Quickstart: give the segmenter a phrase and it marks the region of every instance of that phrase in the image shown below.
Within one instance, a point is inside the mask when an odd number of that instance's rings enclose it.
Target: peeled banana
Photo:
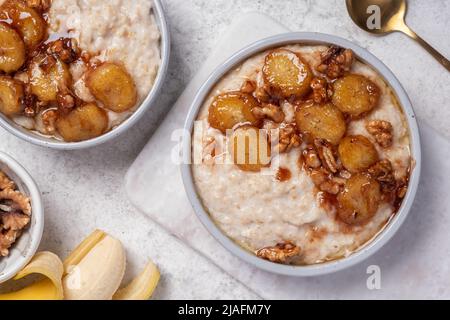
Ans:
[[[0,300],[112,300],[146,300],[151,297],[160,279],[160,274],[156,266],[150,261],[140,275],[123,288],[119,290],[125,272],[126,262],[126,257],[124,249],[120,241],[100,230],[96,230],[76,247],[74,251],[65,259],[64,264],[55,254],[48,252],[38,253],[28,265],[16,276],[14,280],[19,280],[31,274],[39,274],[46,278],[16,292],[0,295]]]
[[[97,243],[80,261],[76,266],[69,266],[71,270],[68,273],[63,279],[64,296],[66,300],[111,300],[114,294],[118,289],[122,281],[125,272],[126,264],[126,259],[125,252],[121,243],[116,239],[107,235]]]

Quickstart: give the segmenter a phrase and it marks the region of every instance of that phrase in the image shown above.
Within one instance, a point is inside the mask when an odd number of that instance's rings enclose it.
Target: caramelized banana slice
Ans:
[[[380,96],[380,90],[375,83],[363,76],[355,74],[350,74],[334,82],[334,93],[332,99],[333,104],[343,112],[356,117],[368,112],[377,106]]]
[[[359,172],[367,169],[373,165],[378,161],[379,157],[377,151],[375,147],[369,139],[361,135],[355,136],[347,136],[340,142],[338,150],[339,156],[344,167],[351,172]]]
[[[313,76],[312,72],[307,63],[303,61],[299,54],[285,49],[277,49],[267,55],[263,69],[264,82],[268,85],[271,94],[282,98],[288,98],[292,96],[300,98],[310,91],[310,86]]]
[[[225,134],[227,129],[231,129],[236,125],[242,123],[249,123],[253,126],[258,126],[260,121],[252,114],[252,109],[260,106],[254,97],[249,94],[238,92],[229,92],[217,96],[214,100],[209,109],[209,114],[208,121],[213,128],[220,130]]]
[[[91,92],[97,99],[103,103],[106,108],[119,113],[124,112],[135,106],[137,99],[137,91],[134,81],[129,73],[122,66],[112,63],[106,63],[91,71],[87,78],[87,85]]]
[[[15,72],[22,67],[25,62],[26,58],[25,46],[19,34],[11,27],[4,23],[0,23],[0,71],[7,73]]]
[[[234,131],[232,138],[232,153],[234,162],[242,171],[259,172],[264,167],[269,166],[271,159],[271,152],[267,132],[251,126],[243,126]]]
[[[307,104],[300,107],[296,113],[296,123],[301,132],[310,134],[315,138],[324,139],[335,145],[339,144],[346,131],[346,122],[341,112],[330,103],[325,104]]]
[[[29,74],[32,93],[37,96],[40,101],[50,102],[57,100],[58,91],[63,91],[71,86],[72,78],[68,65],[56,58],[44,54],[40,54],[33,59],[30,65]]]
[[[371,219],[377,212],[381,199],[380,184],[368,175],[364,174],[355,174],[346,182],[344,191],[338,195],[338,217],[347,224],[355,225],[364,223]]]
[[[22,101],[24,96],[24,92],[23,85],[19,82],[7,76],[0,76],[0,112],[8,116],[16,115],[21,113],[23,108],[22,105]]]
[[[66,142],[77,142],[91,139],[99,136],[106,132],[108,125],[108,117],[105,111],[92,102],[76,109],[67,115],[59,118],[56,123],[57,130]]]
[[[25,2],[21,0],[7,0],[0,8],[0,20],[10,21],[13,27],[17,29],[21,34],[27,47],[30,48],[34,48],[43,41],[46,35],[46,22],[39,13],[32,8],[27,6]]]

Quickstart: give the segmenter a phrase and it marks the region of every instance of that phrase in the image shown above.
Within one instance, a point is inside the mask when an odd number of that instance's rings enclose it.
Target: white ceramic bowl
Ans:
[[[261,269],[278,274],[294,276],[315,276],[335,272],[352,266],[362,261],[372,255],[390,240],[400,227],[408,215],[414,200],[418,186],[421,169],[421,151],[419,131],[412,105],[404,89],[395,76],[380,60],[366,50],[351,42],[335,36],[318,33],[288,33],[268,38],[257,42],[241,50],[220,66],[215,71],[204,84],[199,91],[193,103],[185,125],[186,132],[193,133],[193,126],[199,111],[208,95],[215,85],[224,75],[247,59],[256,54],[272,48],[290,44],[332,44],[353,50],[358,59],[371,66],[376,70],[392,88],[406,116],[410,131],[411,143],[411,153],[415,163],[414,167],[411,173],[408,191],[400,209],[382,231],[371,241],[350,256],[342,259],[321,264],[302,266],[296,266],[277,264],[264,260],[245,250],[229,238],[216,226],[203,206],[194,182],[190,164],[182,164],[182,177],[188,197],[198,217],[211,234],[228,250],[245,261]],[[184,159],[191,159],[191,152],[190,137],[183,141],[183,150],[187,153]]]
[[[104,143],[117,137],[126,131],[136,123],[152,106],[160,92],[164,81],[167,74],[170,56],[170,35],[169,30],[165,16],[163,6],[160,0],[153,0],[154,4],[153,8],[157,24],[161,34],[161,64],[154,85],[143,102],[130,117],[112,130],[99,137],[90,140],[74,143],[70,143],[39,135],[16,124],[12,120],[0,113],[0,125],[8,131],[18,137],[26,141],[41,146],[61,150],[75,150],[93,147]]]
[[[35,254],[39,246],[42,237],[44,224],[44,216],[42,200],[40,192],[34,180],[22,166],[16,161],[5,153],[0,152],[0,170],[9,176],[16,184],[21,192],[27,195],[31,200],[32,212],[30,225],[11,248],[9,257],[0,258],[0,284],[12,278],[21,270],[25,267]]]

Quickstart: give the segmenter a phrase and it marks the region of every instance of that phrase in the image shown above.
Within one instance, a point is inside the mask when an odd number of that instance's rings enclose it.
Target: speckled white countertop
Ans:
[[[384,38],[375,38],[356,28],[348,18],[343,0],[302,1],[298,0],[164,0],[172,34],[173,50],[170,71],[160,99],[135,128],[116,140],[94,149],[74,152],[62,152],[44,149],[25,143],[0,128],[0,149],[10,154],[26,167],[36,179],[43,193],[45,205],[46,225],[41,248],[64,256],[86,235],[96,228],[102,228],[122,240],[127,249],[130,273],[138,272],[148,258],[152,258],[159,266],[162,272],[162,280],[154,298],[175,299],[258,298],[256,295],[179,241],[134,208],[128,201],[124,193],[123,180],[126,171],[150,137],[160,121],[212,49],[216,40],[234,18],[243,12],[254,11],[263,12],[281,22],[290,29],[298,31],[316,31],[339,35],[361,44],[383,60],[399,78],[408,92],[419,117],[450,139],[450,92],[449,87],[450,75],[421,48],[401,34],[393,34]],[[425,38],[445,55],[450,57],[450,43],[448,39],[450,4],[447,0],[411,1],[407,21],[415,31]],[[418,79],[412,83],[411,78]]]

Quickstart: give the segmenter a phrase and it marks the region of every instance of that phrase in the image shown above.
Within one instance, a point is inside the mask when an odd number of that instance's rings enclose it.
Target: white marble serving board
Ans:
[[[283,26],[261,14],[246,14],[232,25],[198,73],[188,86],[166,118],[130,169],[126,177],[126,188],[128,196],[134,205],[169,231],[264,298],[273,299],[312,299],[316,298],[335,299],[355,298],[359,299],[372,298],[450,298],[450,198],[447,194],[450,189],[450,142],[426,124],[421,123],[423,143],[423,175],[415,204],[405,224],[394,238],[382,249],[368,260],[350,269],[330,275],[312,278],[297,278],[278,276],[261,271],[241,261],[229,253],[209,234],[196,217],[185,194],[179,168],[171,159],[171,154],[176,142],[171,140],[173,131],[182,128],[190,105],[196,92],[212,70],[233,53],[248,44],[262,38],[287,31]],[[372,265],[380,266],[381,273],[381,290],[369,290],[366,285],[368,276],[367,268]]]

